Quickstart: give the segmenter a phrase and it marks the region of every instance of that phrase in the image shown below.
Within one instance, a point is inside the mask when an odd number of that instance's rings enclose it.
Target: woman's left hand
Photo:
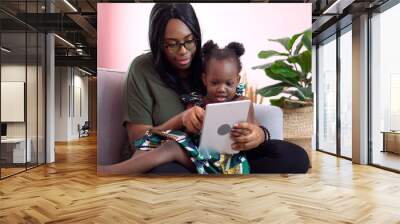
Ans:
[[[264,140],[264,131],[257,125],[250,123],[246,122],[242,122],[242,123],[235,124],[231,130],[231,138],[233,141],[232,148],[233,150],[244,151],[249,150],[255,148],[261,144]]]

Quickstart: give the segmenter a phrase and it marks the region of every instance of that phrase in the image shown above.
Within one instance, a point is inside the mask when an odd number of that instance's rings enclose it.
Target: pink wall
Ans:
[[[149,15],[153,4],[126,4],[106,3],[98,4],[98,19],[97,23],[98,31],[98,35],[97,44],[98,48],[97,67],[106,68],[119,71],[126,71],[135,54],[135,49],[140,45],[136,43],[138,34],[139,35],[147,38],[148,22]]]
[[[252,70],[250,67],[267,62],[257,58],[257,53],[261,50],[282,50],[281,46],[267,40],[277,38],[286,37],[305,30],[311,28],[311,3],[297,4],[292,3],[288,4],[245,3],[241,4],[224,3],[212,4],[197,3],[193,5],[199,20],[203,36],[203,43],[210,38],[216,41],[222,47],[232,41],[242,42],[246,48],[246,52],[242,57],[243,68],[247,75],[249,82],[257,86],[262,86],[275,82],[265,77],[261,70]],[[119,4],[111,3],[98,4],[98,67],[121,71],[127,71],[130,63],[134,58],[149,49],[148,40],[148,23],[150,11],[153,5],[148,3]]]

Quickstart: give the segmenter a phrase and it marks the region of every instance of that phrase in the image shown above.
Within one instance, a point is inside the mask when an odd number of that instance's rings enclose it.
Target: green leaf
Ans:
[[[311,86],[307,87],[301,87],[297,89],[306,97],[306,98],[311,99],[313,98],[313,94]]]
[[[270,41],[279,42],[283,47],[284,45],[284,47],[288,52],[289,50],[289,43],[290,39],[286,37],[287,38],[273,39],[269,39]]]
[[[301,41],[302,41],[303,44],[310,52],[312,47],[311,44],[312,46],[311,39],[311,32],[312,31],[308,30],[306,31],[305,31]]]
[[[284,87],[283,86],[280,86],[276,87],[265,87],[257,91],[257,93],[261,95],[262,96],[266,97],[270,97],[275,96],[281,93]]]
[[[304,33],[301,33],[293,35],[289,42],[288,43],[288,48],[291,52],[293,45],[298,38],[298,37],[302,35]]]
[[[281,81],[287,84],[289,85],[287,86],[295,86],[293,87],[301,86],[297,83],[298,81],[298,79],[285,77],[284,75],[273,72],[270,66],[270,68],[265,69],[265,71],[268,77],[270,77],[272,79]]]
[[[280,83],[275,84],[273,85],[267,86],[257,90],[257,94],[259,94],[265,97],[270,97],[275,96],[281,93],[282,93],[283,89],[288,85],[280,81]]]
[[[270,99],[270,101],[271,105],[276,106],[283,108],[285,99],[287,98],[284,97],[282,97],[278,99]]]
[[[294,50],[294,55],[298,55],[301,49],[304,45],[303,46],[303,42],[299,42],[296,47],[295,52]]]
[[[289,65],[282,61],[277,61],[271,65],[270,68],[271,72],[276,73],[274,74],[279,74],[285,77],[285,78],[289,78],[298,80],[300,79],[299,74],[299,73],[294,70],[293,69],[291,65]]]
[[[305,52],[304,50],[301,54],[288,58],[288,61],[291,63],[296,63],[300,65],[301,69],[304,74],[307,74],[311,72],[311,52],[307,50]]]
[[[302,92],[298,89],[290,89],[292,90],[288,90],[284,91],[284,93],[289,94],[296,97],[300,100],[305,100],[306,98]]]
[[[258,55],[259,58],[262,59],[266,59],[273,56],[288,56],[288,54],[287,53],[283,53],[272,50],[268,50],[270,51],[260,51]]]

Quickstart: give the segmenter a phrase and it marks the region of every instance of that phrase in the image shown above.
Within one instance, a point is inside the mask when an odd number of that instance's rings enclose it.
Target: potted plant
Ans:
[[[253,69],[262,69],[268,77],[279,82],[275,84],[267,86],[257,90],[257,93],[264,97],[269,97],[271,105],[280,106],[284,112],[284,135],[285,139],[295,141],[304,147],[311,149],[311,140],[313,125],[313,97],[312,86],[311,63],[311,30],[305,31],[292,36],[278,39],[269,39],[271,41],[280,43],[283,47],[284,51],[280,52],[273,50],[263,50],[258,53],[258,57],[262,59],[276,59],[271,62],[253,67]],[[303,146],[305,141],[308,146]],[[298,141],[304,141],[300,143]]]

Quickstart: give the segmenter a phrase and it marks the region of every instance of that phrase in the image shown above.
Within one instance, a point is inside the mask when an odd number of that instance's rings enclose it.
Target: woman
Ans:
[[[187,132],[199,133],[204,116],[204,110],[196,106],[186,110],[180,99],[180,95],[194,91],[201,93],[205,92],[201,79],[201,34],[199,24],[195,12],[190,4],[166,3],[159,3],[154,6],[150,15],[150,22],[149,37],[151,52],[137,57],[130,66],[124,89],[124,122],[130,142],[142,137],[148,129],[155,128],[163,130],[185,128]],[[253,124],[244,122],[237,125],[248,130],[248,134],[242,138],[236,138],[233,147],[245,150],[248,158],[252,173],[303,173],[307,171],[309,164],[306,152],[299,146],[283,141],[267,139],[267,132],[263,128]],[[166,164],[163,169],[167,169],[173,166],[174,172],[190,172],[178,165]],[[128,163],[126,161],[112,166],[117,169],[124,169]],[[134,151],[132,157],[137,157],[146,152]]]

